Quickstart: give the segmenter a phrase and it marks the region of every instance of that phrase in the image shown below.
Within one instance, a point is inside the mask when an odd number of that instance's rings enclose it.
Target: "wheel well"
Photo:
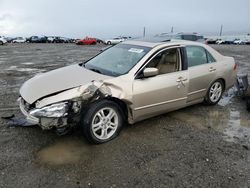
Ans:
[[[118,104],[122,111],[123,117],[124,115],[124,120],[127,120],[128,118],[128,111],[127,104],[123,101],[117,98],[111,97],[107,98],[107,99],[116,103],[117,104]]]
[[[221,78],[218,78],[220,79],[216,79],[222,81],[223,85],[224,88],[223,88],[225,91],[226,85],[225,79]]]

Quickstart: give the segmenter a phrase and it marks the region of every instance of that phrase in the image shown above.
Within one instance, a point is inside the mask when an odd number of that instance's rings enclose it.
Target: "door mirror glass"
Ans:
[[[144,68],[143,75],[145,77],[150,77],[158,75],[159,71],[157,68],[146,68],[145,70]]]

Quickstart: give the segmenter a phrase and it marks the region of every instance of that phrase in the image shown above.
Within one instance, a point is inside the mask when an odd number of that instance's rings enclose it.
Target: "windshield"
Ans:
[[[119,76],[125,74],[135,66],[139,61],[151,48],[147,47],[134,45],[124,44],[119,44],[106,50],[102,53],[91,59],[86,63],[83,66],[88,69],[99,73],[111,76]]]

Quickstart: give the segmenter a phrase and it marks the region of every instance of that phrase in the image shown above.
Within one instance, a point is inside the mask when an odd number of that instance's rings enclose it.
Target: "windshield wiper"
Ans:
[[[101,71],[100,71],[97,69],[91,68],[93,69],[89,69],[91,70],[98,73],[102,74]]]

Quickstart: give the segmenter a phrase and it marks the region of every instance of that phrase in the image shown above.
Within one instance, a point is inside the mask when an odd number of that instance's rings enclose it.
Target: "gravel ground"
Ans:
[[[250,188],[250,117],[245,108],[244,101],[233,95],[233,90],[229,90],[219,104],[211,107],[200,104],[143,121],[131,126],[126,126],[118,138],[108,143],[100,145],[91,145],[86,142],[80,130],[75,130],[70,135],[58,136],[52,131],[42,131],[38,126],[24,127],[11,126],[4,120],[0,119],[0,187],[87,187],[217,187],[234,188],[239,187]],[[78,63],[91,57],[99,52],[104,46],[100,45],[92,46],[79,46],[72,44],[10,44],[6,46],[0,46],[0,117],[14,114],[21,116],[17,106],[18,91],[22,83],[36,74],[64,66]],[[250,46],[218,45],[213,47],[225,55],[233,56],[239,65],[239,73],[250,73]]]

